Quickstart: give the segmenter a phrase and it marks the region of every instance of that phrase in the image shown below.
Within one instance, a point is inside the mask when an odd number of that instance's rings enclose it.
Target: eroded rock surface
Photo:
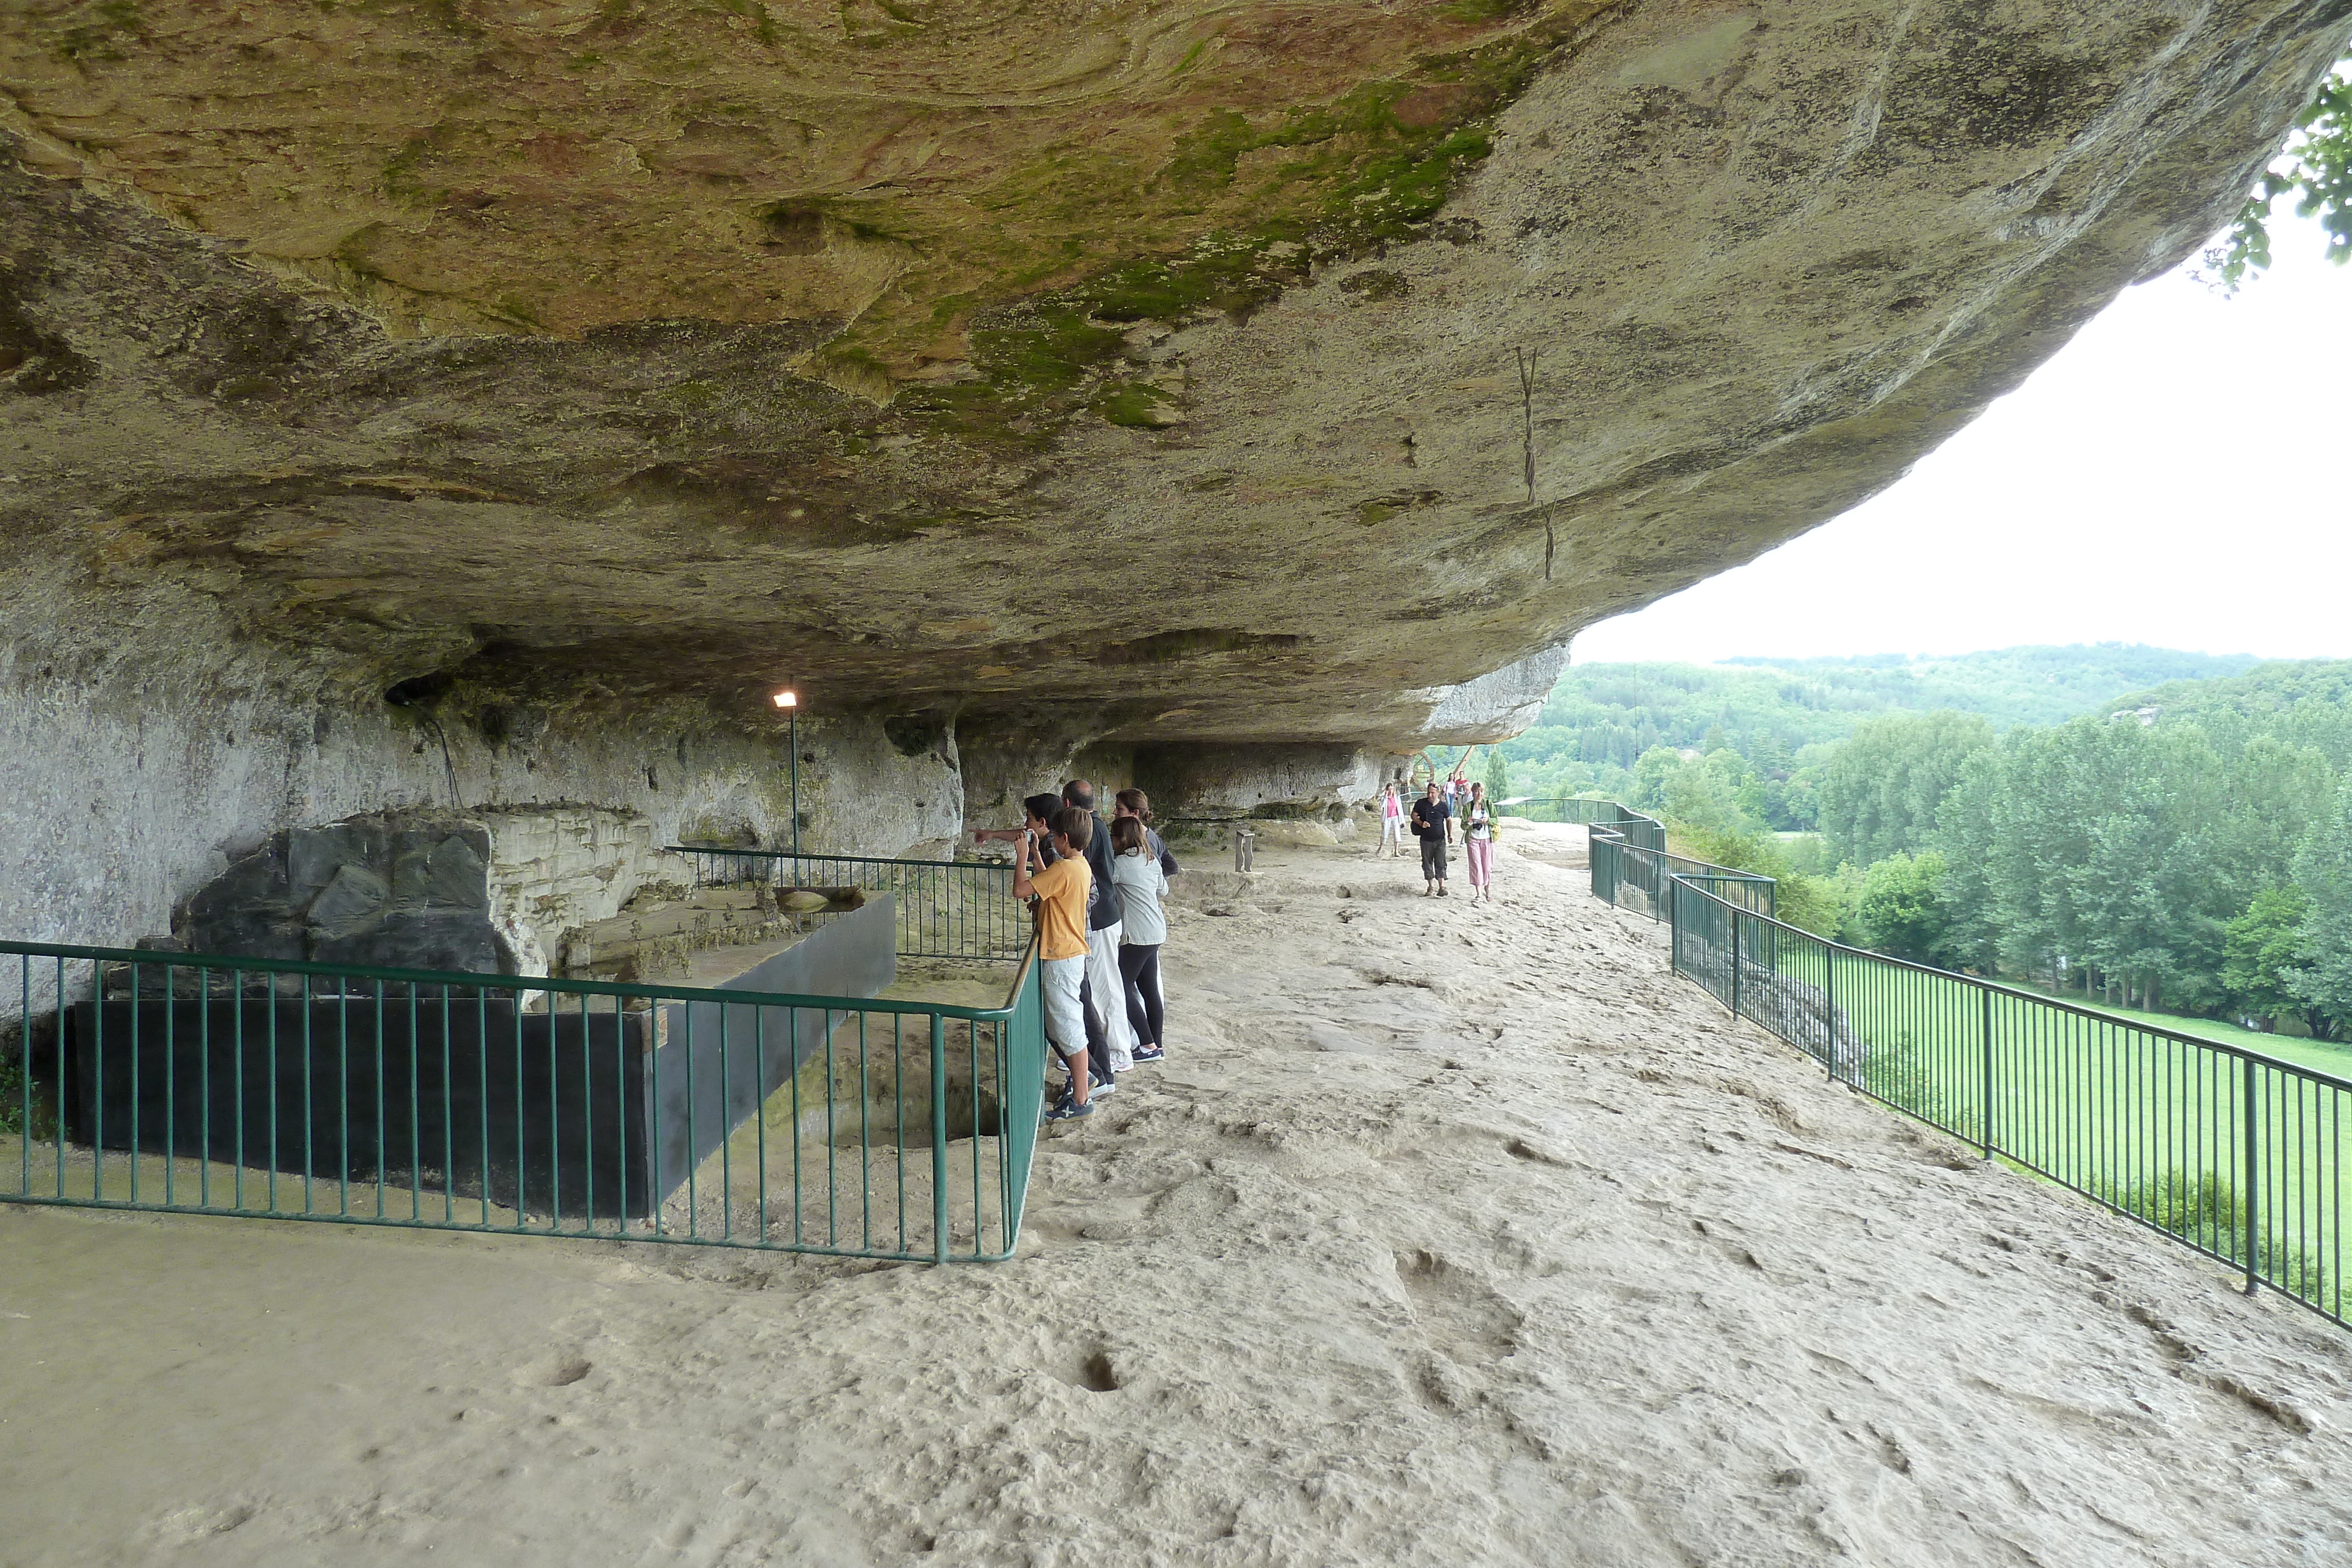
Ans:
[[[485,686],[571,692],[583,682],[739,702],[789,676],[842,705],[995,711],[1058,697],[1122,739],[1400,741],[1507,728],[1510,705],[1448,705],[1449,688],[1561,644],[1580,625],[1749,556],[1866,495],[2008,385],[2126,282],[2173,263],[2217,225],[2347,29],[2341,6],[1856,5],[1319,5],[1020,10],[942,3],[911,7],[328,7],[266,16],[177,5],[26,7],[7,28],[6,295],[12,533],[96,578],[101,615],[165,577],[234,606],[257,633],[339,651],[389,676],[447,669]],[[1536,353],[1530,497],[1514,350]]]
[[[2342,0],[2105,0],[2092,6],[1475,0],[1050,7],[429,4],[230,9],[110,3],[18,5],[0,29],[0,527],[8,540],[0,765],[35,871],[13,905],[47,933],[88,929],[90,887],[157,914],[268,831],[395,805],[576,804],[640,813],[667,839],[717,811],[772,844],[801,824],[826,849],[939,847],[1068,768],[1150,781],[1210,808],[1339,804],[1394,751],[1506,736],[1527,723],[1578,628],[1750,557],[1866,496],[2006,389],[2126,284],[2173,265],[2221,223],[2352,26]],[[769,689],[803,691],[802,802]]]

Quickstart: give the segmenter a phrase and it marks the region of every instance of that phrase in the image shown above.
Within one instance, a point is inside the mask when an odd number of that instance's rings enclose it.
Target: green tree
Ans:
[[[1858,723],[1851,738],[1829,759],[1820,784],[1819,826],[1835,855],[1866,865],[1901,852],[1914,852],[1930,844],[1941,800],[1956,782],[1968,758],[1996,744],[1990,725],[1979,716],[1939,711],[1885,716]]]
[[[1490,747],[1485,779],[1489,800],[1499,801],[1510,798],[1511,783],[1508,765],[1503,751],[1498,747]]]
[[[2310,902],[2299,889],[2291,885],[2265,889],[2255,895],[2244,914],[2230,923],[2225,934],[2225,957],[2221,980],[2237,1010],[2260,1019],[2266,1030],[2273,1027],[2278,1016],[2304,1011],[2303,999],[2292,989],[2291,981],[2305,967],[2303,948]]]
[[[2120,984],[2126,998],[2155,1009],[2168,996],[2177,1009],[2211,1008],[2224,1000],[2219,979],[2226,923],[2242,909],[2261,883],[2242,873],[2231,852],[2226,769],[2200,730],[2190,726],[2153,728],[2126,714],[2111,719],[2086,719],[2016,737],[1991,806],[1986,874],[2002,963],[2014,971],[2058,976],[2063,959],[2088,990]]]
[[[1938,893],[1947,913],[1947,944],[1958,965],[1991,976],[1998,968],[2001,914],[1993,877],[1996,805],[2006,785],[2009,758],[2003,750],[1989,749],[1969,756],[1938,808],[1935,840],[1947,869]],[[2027,732],[2012,732],[2011,747]]]
[[[1916,857],[1900,853],[1870,865],[1864,873],[1853,914],[1853,928],[1865,945],[1897,957],[1938,967],[1951,967],[1955,961],[1948,939],[1951,920],[1939,894],[1946,870],[1941,855],[1931,850]]]
[[[1837,940],[1848,913],[1837,882],[1796,873],[1779,842],[1769,832],[1727,831],[1677,825],[1668,841],[1675,852],[1719,866],[1775,878],[1775,917],[1823,937]]]
[[[2222,241],[2204,259],[2220,288],[2233,294],[2250,273],[2259,273],[2271,264],[2269,225],[2276,202],[2294,194],[2297,214],[2318,219],[2326,234],[2325,255],[2339,265],[2352,256],[2352,72],[2347,60],[2323,80],[2295,120],[2286,146],[2264,171]]]
[[[2309,904],[2303,933],[2303,967],[2286,977],[2287,988],[2308,1006],[2307,1016],[2326,1025],[2323,1039],[2352,1038],[2352,781],[2347,781],[2337,792],[2332,810],[2315,824],[2294,860],[2294,883]]]

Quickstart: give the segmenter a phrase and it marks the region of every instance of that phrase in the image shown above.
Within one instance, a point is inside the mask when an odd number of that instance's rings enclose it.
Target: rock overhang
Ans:
[[[747,718],[787,679],[829,708],[1061,723],[1117,742],[1375,744],[1493,737],[1527,721],[1532,680],[1580,627],[1748,558],[1867,496],[2021,376],[2124,285],[2186,255],[2222,218],[2347,29],[2340,8],[2256,3],[2189,16],[2157,3],[2016,14],[1978,6],[1455,4],[1030,11],[954,5],[803,15],[786,7],[327,8],[260,24],[161,5],[51,8],[11,25],[0,329],[13,445],[0,517],[58,585],[155,658],[178,656],[151,607],[163,587],[219,601],[249,636],[320,652],[359,685],[443,674],[488,705],[688,695]]]

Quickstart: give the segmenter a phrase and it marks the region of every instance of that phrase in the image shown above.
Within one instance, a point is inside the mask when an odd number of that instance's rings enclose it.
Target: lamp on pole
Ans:
[[[796,856],[800,853],[798,789],[797,774],[799,749],[797,739],[798,700],[796,691],[789,688],[774,693],[773,699],[775,706],[788,711],[791,716],[790,749],[792,833],[792,852]]]

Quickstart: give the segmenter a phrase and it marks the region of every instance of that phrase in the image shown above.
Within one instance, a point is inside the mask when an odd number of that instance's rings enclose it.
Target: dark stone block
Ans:
[[[487,883],[487,844],[479,852],[462,836],[454,834],[445,838],[429,852],[425,862],[427,906],[463,909],[486,910],[488,906]]]
[[[216,1160],[243,1174],[215,1173],[208,1190],[180,1194],[186,1206],[300,1208],[304,1178],[317,1184],[310,1201],[374,1214],[374,1183],[393,1190],[387,1211],[404,1218],[414,1193],[419,1218],[479,1220],[462,1207],[467,1198],[567,1220],[651,1213],[644,1092],[651,1014],[592,1007],[589,1016],[520,1012],[510,996],[458,988],[321,998],[309,998],[82,1002],[73,1009],[69,1136],[87,1145]]]
[[[536,1216],[644,1219],[824,1045],[842,1009],[684,1000],[633,1010],[625,1000],[557,994],[552,1011],[529,1012],[506,990],[282,976],[277,994],[234,994],[162,956],[71,1010],[67,1098],[72,1138],[85,1145],[218,1161],[244,1171],[244,1207],[261,1208],[271,1173],[280,1184],[275,1207],[300,1207],[286,1181],[365,1185],[355,1208],[373,1215],[373,1183],[414,1191],[427,1219],[473,1197]],[[843,998],[845,1011],[895,979],[895,909],[887,894],[826,925],[722,989]],[[233,1207],[235,1175],[214,1174],[208,1204]],[[463,915],[393,914],[385,921],[438,921],[452,942]],[[430,944],[415,930],[400,940]]]
[[[341,939],[317,938],[310,945],[310,956],[317,962],[473,973],[506,973],[512,969],[502,943],[481,913],[466,911],[394,910]]]
[[[331,881],[311,903],[307,912],[307,922],[313,943],[345,940],[372,926],[383,913],[390,896],[390,888],[383,879],[359,862],[347,862],[338,868]]]
[[[437,811],[392,811],[283,831],[191,897],[176,925],[191,951],[274,959],[292,958],[383,967],[483,972],[510,972],[512,957],[488,921],[488,831],[478,822]]]

